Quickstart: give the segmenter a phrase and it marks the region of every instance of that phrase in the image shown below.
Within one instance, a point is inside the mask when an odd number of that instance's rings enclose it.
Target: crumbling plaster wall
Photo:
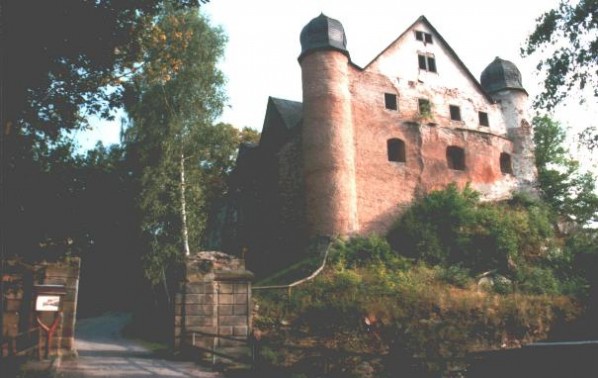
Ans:
[[[425,44],[415,39],[412,31],[408,31],[362,71],[356,68],[350,70],[353,124],[355,139],[355,156],[359,227],[359,233],[385,233],[400,213],[419,195],[455,182],[462,188],[469,182],[487,200],[507,198],[518,184],[514,175],[503,174],[500,169],[500,154],[504,152],[511,155],[515,153],[513,144],[508,135],[500,105],[491,102],[468,77],[465,71],[437,38],[432,44]],[[463,171],[448,169],[445,149],[449,146],[458,146],[465,150],[466,169]],[[405,141],[406,163],[388,161],[386,142],[393,137]],[[438,73],[428,72],[418,69],[417,52],[434,53]],[[431,117],[423,118],[418,108],[419,98],[428,99],[432,105]],[[397,94],[398,110],[385,109],[384,93]],[[451,120],[449,105],[460,106],[461,121]],[[487,112],[489,119],[490,127],[479,125],[478,111]],[[414,29],[430,32],[421,24]]]

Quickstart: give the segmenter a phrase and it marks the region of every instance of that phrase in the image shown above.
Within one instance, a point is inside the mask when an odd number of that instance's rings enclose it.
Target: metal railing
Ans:
[[[35,327],[11,337],[12,336],[5,337],[4,341],[0,346],[0,358],[4,359],[8,357],[26,355],[34,351],[39,353],[38,349],[40,337],[40,331],[39,327]]]
[[[256,345],[260,342],[251,335],[248,337],[238,337],[221,335],[208,333],[197,331],[188,331],[186,339],[189,347],[197,351],[211,355],[212,366],[216,364],[217,357],[249,365],[254,366],[258,358],[257,352],[260,350]],[[246,356],[236,356],[230,353],[223,352],[226,348],[220,346],[220,340],[225,340],[249,349]],[[197,346],[198,340],[211,341],[209,347],[198,345]]]

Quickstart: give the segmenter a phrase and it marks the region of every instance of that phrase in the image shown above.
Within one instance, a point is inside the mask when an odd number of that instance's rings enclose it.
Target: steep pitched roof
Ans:
[[[437,30],[429,21],[426,17],[422,15],[394,40],[371,61],[363,69],[365,70],[391,47],[417,24],[420,22],[424,23],[437,37],[446,48],[451,56],[452,56],[469,78],[490,103],[494,103],[494,101],[485,90],[456,53]]]
[[[290,130],[294,128],[298,124],[302,117],[303,113],[303,104],[299,102],[271,97],[270,96],[270,100],[282,118],[287,129]]]
[[[299,102],[269,97],[265,118],[259,145],[264,148],[270,151],[275,151],[290,138],[293,132],[301,123],[303,112],[303,104]]]

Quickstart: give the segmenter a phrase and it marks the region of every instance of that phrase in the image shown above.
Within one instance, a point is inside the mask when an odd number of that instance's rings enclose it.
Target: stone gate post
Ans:
[[[247,340],[251,327],[251,282],[253,278],[253,274],[245,269],[244,260],[219,252],[199,252],[188,257],[185,266],[186,270],[175,299],[174,320],[174,349],[180,351],[188,347],[198,347],[208,349],[216,347],[229,345],[233,338],[240,340]]]

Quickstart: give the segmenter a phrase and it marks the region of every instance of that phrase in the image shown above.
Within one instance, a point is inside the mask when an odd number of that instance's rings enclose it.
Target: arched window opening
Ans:
[[[403,140],[397,139],[389,139],[387,142],[388,161],[399,162],[406,162],[406,157],[405,144]]]
[[[511,155],[507,153],[501,153],[500,158],[500,168],[502,173],[505,174],[513,174],[511,159]]]
[[[457,170],[461,170],[461,171],[465,170],[465,156],[464,149],[459,147],[453,146],[448,146],[446,152],[447,162],[449,169]]]

